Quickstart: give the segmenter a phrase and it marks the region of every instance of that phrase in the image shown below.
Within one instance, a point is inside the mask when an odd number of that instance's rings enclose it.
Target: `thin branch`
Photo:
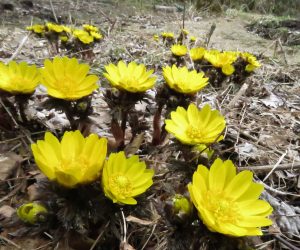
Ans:
[[[271,170],[265,177],[263,180],[263,182],[267,180],[270,175],[274,172],[281,162],[286,155],[287,153],[287,151],[283,154],[282,155]]]
[[[56,23],[58,23],[58,21],[54,8],[52,1],[53,0],[49,0],[50,2],[50,4],[53,15],[54,18]]]
[[[94,249],[101,238],[103,234],[104,233],[106,228],[109,226],[110,222],[111,221],[108,221],[103,228],[97,238],[94,242],[90,249],[88,250],[93,250]]]
[[[271,171],[274,167],[274,165],[272,163],[271,165],[253,166],[243,167],[239,167],[239,170],[250,170],[255,172],[256,171]],[[276,170],[287,170],[300,169],[300,162],[292,162],[294,163],[289,163],[281,164],[277,166],[276,165]]]

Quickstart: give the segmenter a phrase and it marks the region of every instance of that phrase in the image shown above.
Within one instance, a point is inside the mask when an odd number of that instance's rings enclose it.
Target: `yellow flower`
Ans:
[[[153,35],[153,40],[157,42],[159,41],[159,36],[157,35]]]
[[[195,47],[197,48],[192,48],[189,53],[190,53],[190,56],[193,61],[197,61],[202,59],[203,58],[206,51],[206,49],[202,47]]]
[[[64,27],[64,26],[48,22],[47,24],[46,22],[46,27],[47,27],[49,31],[53,31],[54,32],[59,33],[63,32],[65,28]]]
[[[36,24],[31,26],[26,27],[26,30],[31,31],[35,32],[33,33],[41,34],[45,32],[45,26],[43,25]]]
[[[97,82],[99,78],[95,75],[91,75],[87,76],[89,69],[89,65],[85,64],[79,64],[76,58],[59,57],[55,57],[53,61],[46,59],[44,62],[44,69],[41,69],[42,81],[43,85],[47,86],[47,91],[50,96],[61,99],[68,100],[76,100],[91,94],[94,90],[98,88]]]
[[[92,134],[85,138],[78,130],[76,131],[65,132],[61,141],[61,142],[52,134],[46,131],[44,140],[38,140],[36,144],[32,144],[31,147],[36,164],[45,175],[52,181],[56,181],[65,187],[72,188],[79,184],[84,184],[92,182],[99,177],[101,170],[102,170],[107,151],[107,139],[103,138],[100,139],[96,134]]]
[[[62,42],[67,42],[69,40],[68,36],[62,35],[63,36],[59,36],[59,38],[61,41]]]
[[[194,104],[190,104],[187,110],[182,107],[177,107],[176,111],[171,112],[171,119],[165,120],[166,127],[165,127],[167,131],[175,136],[181,143],[190,145],[205,144],[209,144],[223,139],[223,136],[220,136],[225,127],[226,123],[224,117],[216,110],[212,110],[208,104],[206,105],[200,110]]]
[[[170,39],[174,39],[174,33],[170,32],[162,32],[161,35],[163,38]]]
[[[187,50],[188,51],[186,46],[184,45],[179,44],[175,44],[171,46],[171,51],[173,55],[178,56],[183,56],[187,54]]]
[[[139,92],[144,92],[154,86],[157,77],[151,77],[153,70],[146,71],[146,67],[142,64],[138,65],[134,62],[130,62],[127,66],[123,61],[119,61],[117,66],[113,64],[110,64],[104,67],[108,73],[104,73],[104,75],[109,81],[113,87],[130,92],[134,93]]]
[[[139,157],[135,155],[128,158],[126,158],[125,153],[122,151],[118,153],[112,153],[109,157],[105,164],[103,169],[102,180],[102,184],[105,195],[115,203],[118,203],[132,205],[138,204],[134,197],[145,192],[153,183],[152,178],[155,172],[151,169],[146,169],[146,163],[139,161]]]
[[[257,58],[253,55],[249,53],[245,52],[243,53],[241,53],[242,58],[248,63],[246,66],[245,70],[250,73],[251,72],[253,71],[257,68],[261,66],[261,65],[257,60]]]
[[[94,39],[99,40],[103,38],[102,34],[98,32],[92,31],[90,31],[90,34]]]
[[[96,28],[98,27],[91,25],[85,24],[82,26],[85,31],[90,32],[99,32],[99,28]]]
[[[40,81],[40,75],[35,65],[29,66],[26,62],[16,63],[15,61],[11,61],[7,66],[0,61],[0,89],[13,94],[29,94],[34,92],[36,88]]]
[[[77,29],[73,31],[73,36],[83,43],[85,44],[89,44],[93,42],[94,41],[94,37],[90,35],[87,31]]]
[[[189,31],[185,29],[182,29],[181,31],[184,35],[188,35],[189,33]]]
[[[204,57],[207,61],[211,63],[214,67],[219,68],[221,68],[223,73],[226,75],[230,75],[234,73],[235,70],[233,65],[231,64],[236,61],[237,57],[237,54],[234,52],[226,51],[228,52],[221,52],[214,50],[212,51],[206,51]]]
[[[33,224],[38,223],[36,222],[41,222],[45,221],[46,218],[44,217],[48,214],[48,210],[41,204],[34,202],[30,203],[27,203],[20,206],[17,210],[17,214],[20,219],[26,223]]]
[[[209,171],[204,165],[199,165],[197,170],[193,176],[193,181],[188,186],[189,192],[193,203],[198,211],[199,216],[211,231],[238,237],[244,236],[263,235],[260,227],[272,225],[272,221],[265,217],[271,214],[273,209],[268,202],[258,199],[263,190],[263,185],[252,182],[253,176],[252,172],[245,170],[236,175],[236,168],[230,160],[224,161],[218,158],[212,165]]]
[[[197,39],[195,36],[191,36],[190,39],[191,42],[195,42]]]
[[[163,69],[163,75],[166,82],[169,87],[177,92],[187,94],[192,94],[197,92],[203,88],[208,84],[208,78],[205,78],[203,72],[199,73],[198,74],[196,70],[189,71],[186,67],[177,68],[177,66],[173,64],[172,68],[168,66],[164,68]]]
[[[71,33],[71,28],[67,27],[69,26],[61,25],[61,27],[62,27],[64,32],[69,33]]]

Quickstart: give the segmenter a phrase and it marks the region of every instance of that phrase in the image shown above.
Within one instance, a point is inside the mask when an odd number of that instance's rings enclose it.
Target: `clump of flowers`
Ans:
[[[99,42],[103,37],[103,36],[98,27],[92,25],[84,24],[81,29],[54,23],[48,22],[44,25],[37,24],[30,26],[26,27],[26,29],[40,36],[45,36],[48,40],[52,46],[55,55],[59,52],[59,49],[65,49],[74,51],[76,52],[80,50],[84,57],[91,57],[92,53],[86,49],[91,49],[95,42]]]
[[[152,143],[155,145],[161,143],[164,138],[166,134],[164,130],[166,128],[160,126],[160,119],[163,109],[166,105],[166,118],[173,109],[174,111],[174,107],[181,106],[185,108],[189,105],[190,102],[194,100],[196,93],[204,88],[208,83],[208,78],[204,76],[203,72],[198,72],[194,70],[189,71],[186,66],[182,67],[178,67],[174,64],[172,67],[168,66],[163,68],[163,75],[166,82],[166,86],[160,87],[157,91],[156,100],[157,104],[157,108],[156,112],[154,116],[153,125],[154,126],[153,133],[153,138]]]
[[[45,25],[37,24],[35,24],[31,26],[27,26],[26,29],[26,30],[31,31],[39,35],[43,35],[44,34],[46,29]]]
[[[225,52],[221,52],[213,50],[214,51],[207,51],[204,56],[205,59],[215,67],[217,68],[221,68],[223,74],[224,74],[228,76],[233,74],[235,70],[234,66],[232,64],[237,60],[237,56],[235,52],[231,52],[229,51]]]
[[[171,67],[169,66],[163,68],[163,75],[166,82],[168,86],[169,87],[177,92],[185,94],[193,94],[199,91],[205,87],[208,83],[208,78],[204,77],[204,73],[203,72],[197,73],[197,71],[196,70],[188,71],[187,67],[183,67],[177,68],[176,64]]]
[[[49,180],[55,181],[65,187],[69,188],[73,188],[79,185],[90,183],[96,180],[100,175],[101,170],[102,170],[107,151],[107,139],[103,138],[99,139],[98,135],[92,134],[85,138],[78,129],[77,131],[65,132],[62,138],[61,143],[51,132],[46,132],[44,140],[38,140],[37,143],[31,145],[31,147],[36,164]]]
[[[72,33],[73,37],[79,40],[78,41],[84,44],[90,44],[94,42],[94,37],[89,34],[90,33],[84,30],[79,29],[75,29]]]
[[[45,25],[48,31],[51,32],[60,33],[65,32],[70,33],[71,31],[72,30],[68,27],[64,25],[57,24],[49,22],[47,23],[45,24],[47,25]]]
[[[256,69],[260,67],[261,65],[257,60],[257,58],[253,55],[247,52],[244,52],[240,54],[242,59],[244,59],[244,60],[247,64],[245,68],[245,71],[249,73],[252,72]]]
[[[152,169],[146,169],[146,165],[144,161],[139,161],[139,156],[134,155],[126,159],[125,153],[122,151],[118,153],[112,153],[109,157],[105,164],[103,169],[102,180],[102,185],[105,195],[115,203],[134,205],[138,203],[134,197],[145,192],[153,183],[152,176],[153,178],[154,172]]]
[[[99,40],[103,38],[103,37],[98,27],[91,25],[85,24],[82,26],[85,32],[86,30],[89,34],[91,36],[96,40]]]
[[[174,135],[181,143],[189,145],[206,144],[210,144],[219,141],[223,139],[222,133],[226,125],[224,117],[216,110],[211,110],[210,105],[205,105],[200,111],[194,104],[190,104],[187,110],[182,107],[177,107],[176,111],[171,112],[171,119],[166,119],[165,122],[166,126],[165,129],[170,133]]]
[[[236,174],[236,168],[230,160],[223,161],[217,158],[209,169],[202,165],[199,165],[197,170],[194,174],[192,183],[187,186],[193,203],[198,211],[199,216],[210,231],[238,237],[245,236],[262,235],[261,227],[272,225],[272,221],[266,217],[271,214],[273,209],[268,202],[258,199],[263,190],[263,185],[253,182],[253,176],[252,172],[246,170]]]
[[[153,87],[157,78],[153,75],[153,70],[147,71],[145,65],[141,64],[136,64],[135,62],[131,62],[127,65],[124,61],[119,61],[117,65],[111,64],[105,66],[106,72],[104,75],[112,86],[118,90],[112,90],[108,89],[106,92],[106,101],[111,109],[113,114],[112,121],[112,131],[116,139],[117,147],[122,148],[124,145],[126,124],[129,119],[136,115],[134,113],[134,105],[145,97],[145,91]],[[140,132],[139,125],[136,123],[131,125],[133,136]]]
[[[167,45],[172,44],[174,41],[174,33],[170,32],[162,32],[161,35],[163,42]]]

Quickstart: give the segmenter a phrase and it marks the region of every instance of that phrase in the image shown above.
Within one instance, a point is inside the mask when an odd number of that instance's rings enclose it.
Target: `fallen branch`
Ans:
[[[255,172],[256,171],[271,171],[274,167],[275,166],[271,164],[271,165],[254,166],[244,167],[239,167],[239,170],[250,170]],[[281,164],[276,167],[276,171],[279,170],[288,170],[299,169],[300,167],[300,162],[292,162],[294,163],[289,163]]]

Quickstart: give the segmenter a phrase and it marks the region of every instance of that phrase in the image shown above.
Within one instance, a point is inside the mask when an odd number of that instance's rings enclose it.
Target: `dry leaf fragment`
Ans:
[[[120,244],[120,250],[135,250],[135,248],[133,247],[128,243],[124,241],[123,240]]]
[[[2,181],[7,179],[18,166],[21,161],[22,161],[22,157],[12,152],[7,153],[1,154],[0,155],[0,180]]]
[[[135,154],[139,149],[141,145],[144,140],[144,133],[143,133],[136,135],[136,136],[130,144],[129,144],[125,147],[125,151],[127,156]]]
[[[156,223],[157,222],[146,220],[140,219],[136,217],[130,215],[126,217],[126,221],[129,222],[138,223],[136,224],[145,225],[152,225]]]
[[[9,218],[14,214],[15,210],[15,209],[10,206],[6,205],[4,205],[0,207],[0,220],[7,219],[5,218]]]

